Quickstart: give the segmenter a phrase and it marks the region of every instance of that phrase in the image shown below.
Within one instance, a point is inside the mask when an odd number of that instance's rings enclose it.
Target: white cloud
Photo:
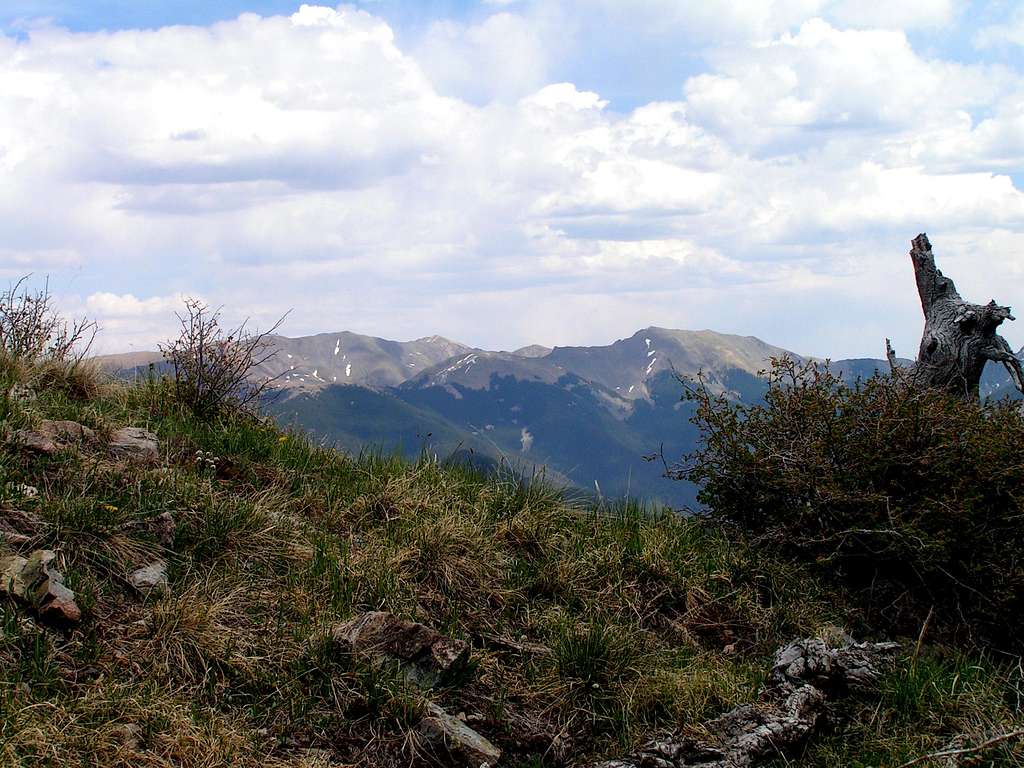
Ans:
[[[179,295],[164,297],[151,297],[147,299],[140,299],[131,294],[119,294],[101,292],[92,294],[86,298],[85,308],[91,315],[103,319],[124,317],[138,319],[144,316],[159,315],[163,316],[179,310],[183,307],[183,297]]]
[[[549,53],[541,32],[528,19],[516,14],[501,12],[489,16],[479,24],[467,25],[451,21],[435,21],[418,45],[414,55],[434,85],[442,92],[481,103],[496,97],[515,98],[543,85],[547,74]]]
[[[4,278],[16,280],[22,277],[27,277],[30,273],[42,271],[59,271],[72,269],[81,265],[83,257],[76,251],[71,249],[33,250],[19,250],[0,248],[0,278]]]
[[[908,238],[927,228],[964,271],[977,275],[991,247],[1019,266],[1024,196],[1012,177],[1024,164],[1024,74],[1016,68],[964,65],[921,54],[901,29],[846,29],[842,26],[910,24],[890,14],[838,21],[850,8],[814,0],[759,4],[642,2],[625,6],[599,0],[591,10],[604,23],[619,18],[621,36],[677,34],[714,48],[702,73],[680,79],[677,95],[622,113],[595,87],[547,80],[554,59],[579,45],[585,25],[558,4],[504,9],[473,25],[440,22],[403,50],[386,23],[364,11],[303,6],[293,17],[246,17],[208,27],[83,34],[42,27],[21,42],[0,37],[0,210],[5,238],[0,274],[48,270],[81,295],[65,303],[100,317],[106,349],[149,347],[172,332],[180,295],[200,293],[238,319],[249,314],[264,327],[294,306],[285,331],[294,334],[343,329],[409,339],[436,332],[484,346],[513,348],[527,342],[592,344],[652,324],[754,333],[810,353],[869,353],[886,334],[906,349],[920,328],[905,259]],[[1024,290],[1024,272],[1005,266],[993,292]],[[921,2],[914,18],[941,25],[950,4]],[[565,22],[564,48],[551,36]]]
[[[870,27],[896,29],[907,29],[945,26],[954,23],[960,10],[961,3],[954,0],[902,0],[895,2],[888,0],[840,0],[829,4],[828,15],[840,24],[861,27]]]
[[[116,294],[108,292],[93,293],[84,298],[57,292],[55,296],[56,304],[62,312],[71,317],[84,317],[96,321],[99,327],[99,332],[90,351],[101,354],[131,351],[154,350],[158,344],[175,336],[180,329],[175,313],[183,309],[183,295],[155,296],[140,298],[132,294]]]
[[[1024,46],[1024,7],[1018,7],[1010,16],[1001,23],[985,26],[977,32],[974,38],[975,44],[981,48],[990,48],[1004,46],[1014,47],[1019,46]]]
[[[840,30],[817,18],[804,23],[796,34],[785,34],[765,44],[726,52],[716,57],[717,71],[692,77],[685,85],[690,117],[741,147],[787,152],[826,144],[843,135],[867,139],[911,130],[917,133],[947,124],[962,110],[993,103],[1013,79],[1003,71],[927,59],[915,53],[903,31],[877,30]]]

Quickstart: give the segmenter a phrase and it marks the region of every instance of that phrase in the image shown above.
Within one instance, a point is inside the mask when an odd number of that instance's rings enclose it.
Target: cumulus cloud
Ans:
[[[66,316],[83,317],[96,321],[100,330],[91,348],[92,352],[102,354],[156,349],[157,344],[175,336],[178,330],[178,321],[175,314],[183,309],[183,295],[175,295],[139,297],[130,293],[118,294],[107,292],[97,292],[84,296],[56,291],[54,295],[56,305]]]
[[[436,88],[443,92],[477,103],[483,103],[495,97],[515,98],[544,85],[548,70],[549,51],[542,31],[528,19],[516,14],[502,12],[491,15],[479,24],[464,24],[448,20],[433,22],[413,54]]]
[[[183,305],[183,297],[179,295],[168,297],[151,297],[147,299],[140,299],[131,294],[124,294],[120,295],[106,292],[92,294],[86,298],[85,309],[94,316],[102,319],[123,317],[138,318],[142,316],[153,315],[165,316],[169,313],[179,310]]]
[[[384,20],[358,9],[303,6],[291,17],[246,16],[209,26],[81,34],[43,25],[21,40],[0,37],[0,210],[5,232],[0,274],[43,269],[68,280],[67,306],[99,316],[105,349],[144,348],[169,335],[181,295],[200,294],[226,307],[229,322],[248,316],[265,326],[293,307],[285,332],[297,334],[342,329],[408,339],[437,332],[490,348],[606,341],[650,324],[752,333],[809,354],[868,354],[888,334],[909,349],[920,325],[905,253],[910,236],[927,229],[950,261],[981,284],[988,248],[1003,255],[1007,263],[988,272],[1001,293],[1023,287],[1024,193],[1013,175],[1024,165],[1024,75],[1017,67],[952,62],[916,49],[906,27],[951,24],[959,10],[951,2],[916,0],[910,19],[887,6],[804,0],[751,4],[597,1],[585,20],[569,4],[524,2],[492,9],[475,21],[439,21],[402,47]],[[594,18],[629,41],[669,38],[705,51],[701,72],[679,71],[677,87],[664,97],[622,112],[598,87],[551,79],[560,59],[577,52]]]
[[[902,0],[896,3],[885,0],[839,0],[828,5],[827,13],[839,23],[853,26],[898,29],[908,29],[946,26],[954,22],[961,9],[960,4],[954,0]]]
[[[751,48],[726,52],[716,57],[717,72],[698,75],[686,81],[686,97],[692,118],[745,149],[757,148],[788,153],[833,142],[839,134],[868,141],[909,131],[916,137],[924,131],[942,128],[966,110],[993,103],[1020,79],[1000,70],[924,58],[913,50],[904,32],[892,30],[841,30],[818,18],[803,23],[798,31]]]

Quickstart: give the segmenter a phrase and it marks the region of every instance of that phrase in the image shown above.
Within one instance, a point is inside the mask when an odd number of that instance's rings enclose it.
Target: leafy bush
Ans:
[[[208,418],[229,410],[243,410],[257,402],[274,379],[256,377],[256,370],[274,356],[269,337],[280,327],[283,317],[266,332],[256,333],[247,330],[244,323],[233,330],[226,330],[220,323],[220,310],[211,311],[207,305],[196,299],[186,299],[185,313],[177,315],[182,329],[178,338],[160,346],[160,350],[173,372],[175,399],[198,417]]]
[[[809,560],[859,594],[864,608],[893,627],[912,631],[932,609],[939,624],[993,640],[1017,638],[1024,625],[1024,419],[1017,405],[1009,401],[967,403],[940,392],[916,390],[900,376],[877,376],[850,387],[824,365],[783,360],[773,361],[764,402],[747,406],[712,394],[703,386],[690,387],[688,396],[696,402],[694,421],[702,433],[697,449],[672,472],[701,486],[700,499],[714,517],[741,526],[762,544]]]

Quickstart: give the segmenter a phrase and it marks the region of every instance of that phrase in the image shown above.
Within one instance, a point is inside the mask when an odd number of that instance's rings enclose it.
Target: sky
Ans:
[[[438,334],[483,348],[608,343],[650,325],[754,335],[800,353],[834,357],[882,357],[887,336],[905,356],[914,356],[922,325],[908,252],[913,235],[928,232],[941,267],[971,300],[1024,305],[1024,2],[821,0],[381,0],[336,6],[303,5],[275,0],[2,0],[0,24],[0,284],[27,274],[48,282],[63,310],[100,321],[99,352],[149,349],[172,334],[183,296],[196,296],[259,328],[290,311],[282,331],[289,336],[346,330],[403,340]],[[1024,320],[1004,333],[1014,347],[1024,346]]]

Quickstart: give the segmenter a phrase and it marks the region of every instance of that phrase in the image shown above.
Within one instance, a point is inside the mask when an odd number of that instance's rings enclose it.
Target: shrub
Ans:
[[[1024,416],[1011,401],[967,403],[940,392],[915,390],[902,376],[880,376],[848,386],[825,365],[773,360],[764,401],[748,406],[716,396],[699,384],[686,395],[697,402],[693,420],[702,433],[697,449],[671,471],[700,485],[699,498],[713,516],[750,532],[760,544],[800,556],[860,594],[862,606],[894,628],[909,630],[933,609],[939,624],[993,640],[1016,639],[1024,624]]]
[[[69,321],[56,311],[47,281],[39,290],[32,290],[27,286],[28,277],[23,277],[0,293],[0,382],[6,395],[12,384],[24,382],[41,389],[62,389],[84,396],[94,395],[99,378],[98,370],[87,358],[98,329],[96,322],[83,318]]]
[[[178,315],[182,331],[177,339],[160,346],[160,350],[173,372],[174,395],[177,401],[191,410],[197,417],[208,418],[229,410],[243,410],[255,404],[264,394],[273,381],[271,377],[256,378],[256,370],[273,357],[270,336],[282,325],[283,317],[267,331],[258,333],[248,331],[244,323],[232,330],[223,329],[220,320],[220,310],[211,311],[207,305],[197,299],[186,299],[185,313]]]

